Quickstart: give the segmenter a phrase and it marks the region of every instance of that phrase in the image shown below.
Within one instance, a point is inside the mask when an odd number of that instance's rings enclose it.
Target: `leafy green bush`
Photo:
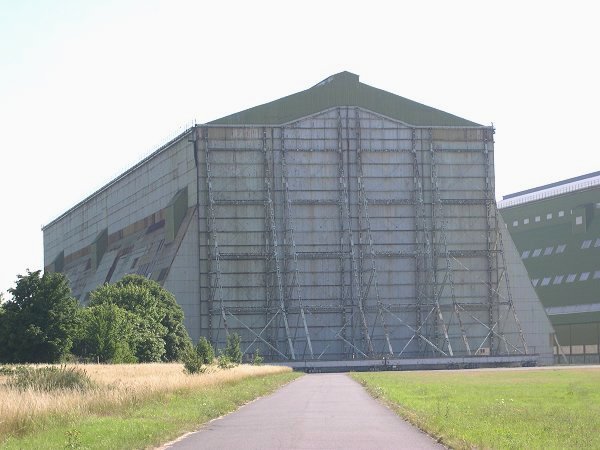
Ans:
[[[202,359],[197,352],[196,349],[190,348],[183,357],[182,359],[184,366],[185,372],[189,374],[203,373],[205,371],[205,367],[203,367],[203,363]]]
[[[213,347],[205,337],[200,337],[195,349],[197,354],[201,359],[203,364],[212,364],[215,358],[215,353]]]
[[[264,361],[264,358],[260,355],[259,350],[257,347],[253,356],[253,365],[262,365]]]
[[[37,367],[18,366],[14,370],[12,375],[7,383],[8,387],[24,390],[30,389],[40,391],[71,390],[76,390],[85,391],[94,387],[94,384],[85,371],[74,367],[61,366]]]
[[[181,359],[184,364],[185,372],[189,374],[201,373],[206,370],[205,365],[213,364],[215,357],[214,349],[205,337],[201,337],[199,340],[197,345],[193,347],[189,347]]]
[[[184,318],[182,309],[177,303],[174,296],[163,288],[157,282],[138,275],[127,275],[115,284],[106,284],[97,288],[91,292],[90,308],[108,304],[115,305],[131,314],[136,319],[131,322],[135,339],[129,346],[139,362],[153,362],[182,360],[184,356],[192,345],[183,322]]]
[[[236,333],[232,333],[227,336],[226,346],[224,351],[224,355],[228,357],[231,363],[236,364],[240,364],[242,360],[242,353],[240,347],[240,335]]]
[[[138,320],[137,316],[122,308],[112,303],[105,303],[95,306],[82,308],[79,313],[80,330],[79,335],[75,340],[75,350],[77,354],[86,360],[103,363],[134,363],[138,361],[132,349],[136,348],[137,337],[135,325]]]
[[[229,369],[235,367],[236,365],[230,358],[229,356],[225,354],[221,354],[217,359],[218,367],[222,369]]]

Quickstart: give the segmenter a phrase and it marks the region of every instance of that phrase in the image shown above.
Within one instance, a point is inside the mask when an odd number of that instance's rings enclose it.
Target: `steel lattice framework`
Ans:
[[[221,348],[228,333],[240,333],[246,354],[257,348],[271,361],[364,359],[386,357],[396,358],[525,355],[529,352],[513,303],[494,197],[493,131],[491,127],[413,127],[357,107],[339,107],[281,126],[245,126],[207,125],[194,128],[193,136],[198,176],[198,197],[200,253],[201,328],[212,342]]]

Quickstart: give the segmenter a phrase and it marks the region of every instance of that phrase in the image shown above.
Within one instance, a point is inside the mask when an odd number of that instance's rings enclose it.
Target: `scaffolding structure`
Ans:
[[[196,159],[200,161],[199,186],[201,209],[206,217],[199,231],[200,252],[201,328],[212,343],[222,348],[228,333],[240,333],[246,355],[258,350],[268,361],[338,361],[383,358],[461,358],[475,356],[497,357],[528,354],[528,348],[512,298],[494,197],[492,127],[412,127],[357,107],[339,107],[281,126],[242,126],[208,125],[196,127]]]

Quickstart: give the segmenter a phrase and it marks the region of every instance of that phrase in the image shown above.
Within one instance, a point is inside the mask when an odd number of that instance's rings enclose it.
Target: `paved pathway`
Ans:
[[[314,374],[306,375],[287,385],[273,394],[244,406],[238,411],[204,425],[201,429],[168,446],[173,449],[375,449],[441,449],[445,448],[428,436],[401,419],[394,413],[375,400],[357,383],[344,374]]]

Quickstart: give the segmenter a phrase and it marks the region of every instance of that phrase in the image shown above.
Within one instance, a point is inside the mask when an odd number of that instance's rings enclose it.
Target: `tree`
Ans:
[[[190,374],[201,373],[206,370],[206,365],[213,364],[215,357],[214,349],[205,337],[200,337],[197,345],[186,352],[182,359],[186,373]]]
[[[260,354],[259,348],[257,347],[253,356],[253,360],[252,361],[253,365],[262,365],[264,361],[264,359]]]
[[[91,294],[90,307],[108,303],[115,305],[137,316],[135,323],[135,331],[136,339],[134,353],[140,362],[180,360],[192,345],[183,323],[183,312],[175,300],[174,296],[163,288],[156,282],[137,275],[128,275],[113,285],[107,284],[96,289]]]
[[[236,333],[232,333],[227,336],[226,346],[224,352],[225,356],[231,360],[234,364],[240,364],[242,360],[242,353],[240,347],[240,335]]]
[[[136,286],[147,289],[153,297],[157,299],[162,318],[160,324],[166,328],[166,333],[164,337],[165,351],[162,361],[173,361],[180,360],[185,352],[193,346],[184,324],[184,315],[183,311],[176,301],[174,295],[165,289],[158,283],[154,281],[138,275],[128,275],[115,284],[118,286]]]
[[[205,370],[202,360],[195,349],[191,347],[182,358],[184,366],[184,371],[188,374],[192,374],[203,373]]]
[[[58,362],[68,354],[73,343],[72,338],[76,328],[77,302],[72,296],[67,278],[61,273],[45,273],[41,276],[41,271],[28,271],[26,275],[18,275],[15,287],[8,290],[12,298],[4,303],[0,315],[0,360],[13,363],[36,362]]]
[[[212,364],[215,358],[215,354],[214,349],[207,339],[203,335],[199,340],[196,346],[196,352],[200,358],[203,364]]]
[[[135,324],[138,319],[135,315],[114,304],[106,303],[95,306],[82,308],[80,312],[80,332],[74,350],[76,354],[85,358],[103,363],[133,363],[138,361],[133,351],[136,346]]]

